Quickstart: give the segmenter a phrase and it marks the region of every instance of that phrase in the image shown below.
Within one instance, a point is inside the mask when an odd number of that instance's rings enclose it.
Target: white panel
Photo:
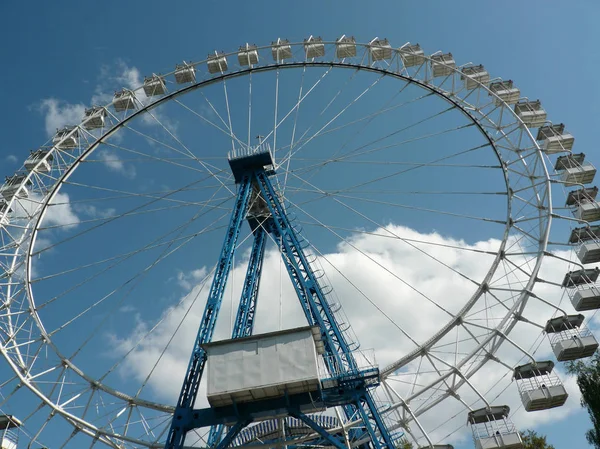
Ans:
[[[261,335],[254,337],[215,343],[206,346],[208,357],[207,368],[208,384],[207,395],[211,405],[216,406],[231,403],[233,398],[238,402],[245,402],[250,400],[283,395],[285,390],[295,393],[317,390],[319,383],[314,335],[309,327],[283,332]]]

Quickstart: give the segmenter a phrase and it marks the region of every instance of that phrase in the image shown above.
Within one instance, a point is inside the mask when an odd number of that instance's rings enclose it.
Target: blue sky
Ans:
[[[243,2],[227,4],[220,2],[182,2],[172,5],[152,0],[144,2],[78,2],[0,3],[0,14],[2,18],[0,58],[4,63],[0,76],[2,109],[0,113],[3,135],[0,150],[0,166],[6,175],[16,171],[27,153],[48,140],[47,120],[50,98],[60,105],[87,103],[100,87],[105,91],[116,90],[115,79],[122,67],[137,68],[141,76],[170,70],[182,60],[199,60],[214,49],[230,51],[247,42],[265,45],[279,37],[300,40],[311,34],[331,39],[343,34],[354,35],[358,41],[368,41],[375,37],[387,37],[394,46],[418,42],[429,53],[439,50],[451,51],[460,63],[482,63],[492,75],[515,80],[524,96],[541,100],[553,121],[565,123],[576,139],[576,152],[586,152],[588,160],[599,162],[595,133],[600,102],[600,91],[595,80],[600,61],[595,44],[600,41],[600,32],[596,23],[600,8],[597,2],[582,0],[573,5],[545,1],[486,3],[477,1],[379,2],[374,6],[356,2]],[[587,447],[583,434],[590,424],[583,410],[565,420],[535,427],[558,449]],[[416,214],[408,225],[430,231],[437,230],[456,238],[467,238],[450,221],[433,226],[421,222]],[[124,166],[106,174],[110,183],[133,183]],[[132,315],[122,314],[111,326],[132,326]],[[135,183],[147,181],[153,174],[137,168]],[[201,268],[181,259],[182,271]],[[166,283],[161,296],[177,296]],[[329,251],[327,239],[316,234],[315,239]],[[163,306],[157,305],[151,311],[158,314]],[[148,284],[143,291],[148,292],[155,286]],[[391,215],[383,218],[392,221],[398,217]],[[214,242],[221,242],[217,231]],[[477,234],[472,242],[483,238]],[[162,276],[174,275],[166,270]]]

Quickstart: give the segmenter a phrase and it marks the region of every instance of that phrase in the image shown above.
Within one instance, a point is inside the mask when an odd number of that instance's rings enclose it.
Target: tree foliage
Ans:
[[[397,443],[396,448],[399,449],[413,449],[413,444],[408,440],[404,438],[403,438]]]
[[[581,361],[571,362],[566,366],[568,372],[577,376],[577,383],[582,394],[581,405],[587,409],[594,428],[586,431],[586,438],[589,444],[595,448],[600,449],[600,354],[596,353],[589,361],[585,362]]]
[[[548,444],[545,436],[538,435],[536,431],[530,430],[520,433],[524,444],[524,449],[555,449],[553,445]]]

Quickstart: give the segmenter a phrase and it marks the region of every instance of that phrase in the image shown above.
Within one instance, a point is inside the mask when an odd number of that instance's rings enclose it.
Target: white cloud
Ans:
[[[67,229],[77,225],[80,221],[71,204],[69,195],[66,193],[58,192],[49,204],[42,223],[42,228],[47,227],[57,227]],[[25,217],[29,217],[35,214],[41,206],[43,198],[38,194],[30,194],[29,198],[22,198],[12,204],[15,211],[15,216],[21,220]]]
[[[57,129],[59,129],[67,125],[75,125],[80,123],[84,115],[85,107],[83,104],[72,104],[53,98],[48,98],[41,101],[39,105],[39,110],[45,115],[45,129],[48,136],[51,136],[55,134]]]
[[[6,157],[5,159],[7,163],[14,164],[18,162],[18,158],[15,155],[11,154],[7,156]]]
[[[68,194],[59,192],[55,196],[52,201],[51,201],[44,218],[44,226],[63,226],[67,228],[77,225],[80,221],[79,217],[75,213],[71,204],[70,199]]]
[[[104,150],[99,150],[96,154],[99,160],[110,170],[114,172],[122,175],[130,179],[134,179],[136,176],[136,170],[134,165],[126,164],[118,158],[118,156],[113,152],[109,150],[103,149]]]
[[[183,289],[187,291],[191,290],[195,286],[203,279],[207,276],[207,272],[205,268],[195,269],[188,273],[184,273],[183,271],[178,271],[176,278],[177,284]]]
[[[403,330],[418,342],[424,342],[450,319],[449,315],[395,277],[392,272],[411,285],[418,286],[422,293],[452,313],[456,313],[475,289],[474,285],[402,241],[357,233],[333,252],[320,257],[320,263],[328,272],[328,279],[320,281],[333,286],[337,299],[343,306],[363,349],[375,348],[379,365],[383,367],[416,348],[390,321],[401,324]],[[148,336],[143,337],[152,324],[139,320],[132,334],[110,336],[117,352],[122,354],[137,346],[121,367],[123,375],[143,380],[156,364],[148,385],[155,396],[172,404],[177,396],[203,310],[210,281],[204,283],[207,270],[202,268],[188,273],[178,273],[177,281],[188,293],[180,305],[169,308],[162,316],[163,322]],[[471,378],[471,383],[495,405],[509,404],[516,413],[514,420],[521,429],[561,419],[579,411],[579,393],[573,379],[562,375],[571,396],[564,407],[546,412],[526,413],[521,409],[516,387],[507,368],[494,362],[489,362]],[[303,325],[304,317],[297,300],[289,280],[279,278],[281,259],[275,251],[269,251],[265,258],[255,329],[255,334]],[[388,226],[387,230],[404,237],[448,246],[417,245],[439,260],[474,279],[482,279],[491,261],[491,256],[463,249],[495,251],[500,243],[495,239],[472,245],[434,233],[424,234],[399,226]],[[459,442],[469,437],[465,424],[467,411],[463,403],[451,398],[419,417],[427,429],[436,429],[430,434],[436,441]],[[390,383],[406,399],[416,388],[438,378],[433,369],[447,370],[441,362],[431,364],[425,356],[406,365]],[[240,260],[234,269],[225,293],[214,340],[229,338],[236,301],[231,298],[239,298],[246,260]],[[439,343],[432,354],[451,365],[456,352],[460,358],[476,346],[464,328],[459,327]],[[471,322],[494,325],[496,316],[503,316],[505,311],[492,297],[485,297],[489,307],[469,314]],[[520,323],[509,338],[528,351],[540,336],[540,328]],[[537,300],[531,300],[524,317],[543,325],[555,310]],[[505,342],[497,354],[509,367],[528,362],[521,352]],[[562,279],[567,268],[565,263],[547,257],[543,277],[551,280]],[[449,387],[442,383],[425,395],[415,398],[410,405],[417,412]],[[460,399],[475,408],[483,406],[476,393],[466,385],[459,390]],[[560,290],[543,284],[535,292],[544,298],[557,304],[560,300]],[[546,337],[535,356],[539,360],[553,359]],[[496,280],[497,285],[507,280],[502,266]],[[197,405],[206,404],[204,385]],[[332,265],[349,278],[361,293],[339,274]],[[471,326],[470,331],[476,336],[483,333]],[[159,356],[170,341],[169,347],[158,363]],[[445,437],[459,428],[450,438]],[[353,246],[364,252],[354,251]]]
[[[76,212],[83,214],[91,218],[107,218],[113,216],[116,212],[116,208],[99,208],[94,205],[90,204],[82,203],[77,203],[72,206]]]

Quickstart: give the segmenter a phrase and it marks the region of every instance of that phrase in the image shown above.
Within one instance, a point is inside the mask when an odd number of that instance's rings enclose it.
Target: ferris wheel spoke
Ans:
[[[440,190],[389,190],[380,189],[376,190],[360,190],[360,194],[381,196],[386,195],[431,195],[436,196],[440,195],[473,196],[481,195],[484,196],[506,196],[507,192],[497,191],[483,191],[479,192],[473,191],[462,191]],[[321,191],[302,187],[292,186],[288,186],[288,190],[294,194],[302,193],[317,194],[321,194]],[[322,191],[325,192],[323,196],[333,194],[334,192]],[[348,192],[348,189],[344,189],[343,192]]]
[[[340,163],[357,164],[370,163],[383,164],[382,162],[376,161],[351,160],[351,159],[369,154],[401,147],[402,146],[431,138],[436,137],[456,131],[464,129],[471,125],[460,125],[462,126],[452,128],[403,141],[396,143],[369,149],[358,153],[354,152],[326,160],[321,160],[317,163],[291,171],[298,173],[312,171],[316,168],[319,169],[333,163],[337,164]],[[392,165],[417,165],[417,163],[400,162],[392,162]],[[479,166],[481,167],[490,168],[501,168],[494,165]],[[445,166],[441,164],[427,164],[427,166]],[[296,161],[307,161],[306,159],[296,158]],[[459,166],[455,164],[454,166]]]
[[[399,236],[388,229],[380,225],[351,207],[338,200],[335,201],[338,202],[369,221],[379,229],[384,229],[399,240],[402,241],[416,250],[440,264],[462,278],[473,283],[475,285],[479,287],[480,283],[440,260],[412,243],[404,240]],[[338,238],[342,239],[346,243],[358,251],[364,256],[368,258],[373,262],[380,266],[384,270],[400,281],[440,309],[449,315],[453,317],[454,315],[417,289],[390,271],[385,267],[382,266],[370,256],[363,252],[349,241],[345,239],[332,229],[326,228]],[[323,225],[323,224],[304,210],[299,205],[294,205],[300,210],[312,219]]]
[[[144,208],[160,201],[169,201],[187,204],[187,201],[177,200],[168,197],[170,197],[177,193],[184,191],[191,186],[196,184],[200,181],[195,181],[187,185],[178,189],[172,190],[162,195],[156,196],[141,194],[136,194],[132,192],[126,192],[113,189],[108,189],[77,183],[72,183],[72,185],[83,187],[96,189],[105,191],[106,190],[117,193],[125,193],[131,196],[137,196],[151,199],[151,200],[128,211],[130,213],[142,210]],[[98,224],[71,235],[64,239],[52,244],[32,253],[32,256],[36,256],[66,242],[88,233],[94,230],[111,223],[120,218],[118,217],[108,219]]]
[[[127,260],[132,256],[137,254],[142,251],[137,252],[125,255],[122,259],[98,272],[93,275],[88,277],[78,284],[72,286],[68,289],[59,294],[56,295],[44,302],[39,305],[39,311],[49,306],[60,299],[71,293],[82,286],[95,279],[112,269],[114,269],[119,265]],[[177,240],[183,240],[184,244],[190,241],[190,238],[183,238]],[[173,242],[166,242],[165,245],[160,246],[165,246]],[[71,272],[76,271],[76,269],[66,271]],[[61,275],[60,272],[52,277]],[[95,265],[94,263],[89,265]]]
[[[354,105],[383,79],[382,75],[356,96],[335,115],[312,135],[305,139],[305,137],[310,131],[314,125],[315,122],[308,127],[298,140],[298,144],[290,148],[290,153],[288,157],[289,159],[312,141],[312,140],[316,138],[350,108]],[[345,86],[343,86],[326,105],[319,115],[320,118],[335,101],[342,92]],[[347,83],[351,82],[358,71],[355,71],[350,79]]]
[[[492,255],[496,255],[497,252],[468,247],[448,244],[425,240],[402,237],[402,240],[412,243],[432,246],[436,247],[453,249],[481,254]],[[298,222],[304,226],[312,226],[324,229],[328,229],[328,228],[340,231],[384,238],[389,239],[399,239],[396,236],[385,233],[371,232],[362,230],[322,224],[314,222],[304,221],[300,221]]]
[[[163,163],[201,173],[207,173],[206,169],[205,171],[178,161],[183,161],[196,160],[196,158],[170,158],[160,157],[129,148],[123,146],[109,141],[104,141],[100,143],[104,146],[143,157],[138,159],[126,159],[120,158],[112,160],[106,157],[99,159],[86,158],[86,162],[93,163],[102,163],[106,164],[115,163],[145,162],[154,161]],[[166,144],[161,143],[161,145],[166,146]]]
[[[388,268],[384,266],[368,254],[363,251],[350,241],[342,236],[334,230],[325,225],[313,216],[305,211],[300,206],[294,205],[300,210],[320,225],[326,229],[336,237],[357,251],[371,262],[375,264],[429,302],[447,314],[453,316],[451,313],[429,297],[393,272]],[[398,327],[397,323],[386,314],[366,295],[352,283],[350,279],[346,278],[343,272],[330,262],[327,262],[343,277],[366,299],[394,325],[399,328],[405,336],[409,338],[413,343],[417,344],[415,340],[411,337],[402,329]],[[326,256],[320,252],[313,245],[312,250],[316,252],[321,256],[325,258]]]
[[[99,186],[89,184],[85,184],[77,182],[67,181],[65,184],[70,186],[93,190],[120,194],[119,198],[134,198],[132,197],[146,198],[152,200],[142,206],[153,204],[159,201],[172,202],[177,204],[188,205],[202,206],[204,202],[191,202],[188,200],[179,200],[171,197],[177,193],[192,191],[197,189],[192,187],[206,180],[208,178],[203,178],[176,189],[172,189],[149,193],[134,192],[117,189],[106,188]]]
[[[407,83],[401,88],[375,112],[357,120],[349,122],[352,126],[362,121],[361,126],[354,132],[352,136],[348,137],[336,151],[333,155],[331,159],[337,159],[339,155],[343,152],[344,148],[366,129],[373,121],[377,117],[386,112],[390,112],[399,108],[415,102],[415,99],[395,105],[391,107],[389,105],[391,104],[409,87],[410,83]],[[421,99],[421,100],[433,94],[432,93],[428,93],[417,98]],[[346,127],[351,125],[342,125]],[[331,128],[330,131],[334,131]]]
[[[274,112],[273,127],[272,131],[273,135],[273,153],[276,157],[278,147],[277,146],[277,130],[278,124],[279,102],[279,93],[280,73],[280,69],[277,67],[276,74],[274,104]]]
[[[366,181],[361,182],[345,188],[344,191],[356,189],[398,176],[427,166],[432,163],[436,163],[467,154],[488,146],[488,144],[484,144],[451,154],[420,165],[412,166],[409,168],[388,174]],[[313,189],[319,190],[306,179],[299,176],[291,171],[291,174],[303,184],[307,185]],[[497,221],[498,223],[505,224],[506,220],[502,221]]]
[[[215,171],[216,167],[212,166],[199,158],[182,142],[180,138],[176,135],[161,122],[157,116],[150,111],[147,112],[174,141],[178,143],[180,147],[184,149],[184,153],[188,153],[189,157],[199,163],[205,170],[225,188],[231,193],[235,193],[217,176]],[[227,93],[225,81],[222,82],[225,90],[225,94],[229,119],[229,127],[231,131],[232,145],[232,149],[235,150],[233,134],[233,131],[231,127],[231,118],[229,110],[229,103],[227,97]]]
[[[353,127],[358,124],[362,124],[362,127],[355,131],[355,133],[353,137],[348,138],[344,145],[344,147],[349,143],[355,140],[355,137],[361,133],[375,118],[385,113],[389,113],[404,107],[414,104],[419,101],[429,97],[434,94],[428,93],[423,95],[390,107],[384,108],[359,118],[323,131],[319,136],[320,137],[340,131],[347,128]],[[340,148],[334,153],[335,157],[341,152],[342,148]],[[399,93],[403,91],[402,88]],[[417,126],[418,124],[413,125]]]
[[[186,223],[166,232],[153,240],[142,248],[90,264],[89,266],[101,265],[107,262],[113,262],[112,264],[104,268],[100,271],[85,279],[81,282],[72,286],[60,294],[53,297],[38,306],[38,310],[40,310],[83,285],[108,271],[113,269],[128,260],[132,257],[145,251],[165,246],[168,248],[175,243],[178,243],[177,249],[181,247],[203,233],[211,232],[221,227],[214,227],[215,224],[219,222],[229,214],[226,212],[219,217],[207,225],[201,230],[184,237],[180,235],[173,239],[166,241],[162,241],[165,237],[179,231],[185,230],[195,219],[193,219]],[[210,212],[209,210],[204,212],[199,212],[196,219]],[[71,272],[78,269],[65,270],[66,273]],[[62,274],[56,273],[48,276],[52,277]]]
[[[304,68],[300,85],[299,93],[297,102],[295,104],[284,116],[277,124],[274,129],[267,134],[264,138],[264,140],[268,140],[274,132],[291,114],[295,112],[294,117],[293,128],[291,134],[291,142],[289,148],[289,152],[293,148],[295,141],[295,137],[300,109],[300,105],[327,76],[331,72],[332,68],[328,68],[312,85],[305,93],[303,92],[305,71],[306,73],[306,66]],[[279,166],[286,162],[283,159]]]
[[[204,97],[210,106],[212,111],[217,115],[224,125],[225,129],[207,118],[202,114],[194,110],[188,106],[178,99],[174,99],[174,102],[200,119],[204,122],[215,128],[228,137],[231,138],[231,132],[227,129],[227,125],[206,97]],[[238,144],[242,144],[242,142],[234,136],[234,138]]]
[[[197,283],[196,287],[198,287],[195,296],[191,301],[183,316],[172,333],[164,347],[161,350],[153,365],[144,379],[135,395],[137,398],[146,386],[166,353],[169,349],[175,337],[184,323],[193,306],[195,305],[206,284],[212,277],[216,269],[216,265]],[[99,380],[102,380],[118,367],[122,363],[153,333],[159,328],[161,324],[167,320],[171,314],[177,308],[171,308],[168,313],[164,315],[146,332],[139,337],[135,343]],[[244,244],[253,234],[249,234],[238,243],[238,247]],[[185,301],[189,299],[189,294],[180,299],[178,306],[183,305]],[[264,226],[266,219],[258,224]]]
[[[364,144],[359,147],[349,151],[346,155],[338,156],[333,160],[343,157],[347,157],[358,151],[380,142],[384,141],[425,123],[436,118],[437,118],[454,109],[454,107],[450,107],[428,116],[424,118],[402,127],[399,129],[370,141],[368,143]],[[290,147],[290,151],[287,157],[279,164],[282,165],[286,162],[286,159],[291,159],[293,155],[298,151],[293,152],[293,147]],[[411,103],[410,101],[402,104],[403,106]]]
[[[187,239],[171,250],[171,244],[153,261],[141,271],[136,274],[85,309],[48,334],[51,336],[61,331],[80,317],[94,309],[117,293],[122,289],[129,287],[129,284],[133,284],[120,300],[116,302],[111,311],[107,313],[101,322],[89,335],[82,345],[77,348],[71,358],[71,359],[81,351],[97,333],[101,331],[102,325],[122,304],[131,293],[139,281],[139,278],[146,276],[151,269],[174,253],[193,239]]]
[[[190,293],[182,297],[178,302],[175,307],[170,308],[147,332],[143,333],[131,347],[98,379],[102,381],[117,368],[132,354],[140,347],[142,343],[160,327],[166,320],[170,318],[177,308],[182,306],[189,297]],[[187,308],[183,317],[175,329],[166,345],[162,350],[155,364],[152,368],[146,379],[136,393],[137,398],[147,383],[152,373],[165,353],[181,327],[183,323],[205,287],[207,281],[211,278],[214,273],[214,267],[205,277],[198,282],[199,289]]]
[[[34,278],[31,281],[32,283],[39,282],[54,278],[63,275],[73,273],[80,270],[83,270],[97,266],[103,265],[109,262],[116,261],[121,263],[131,257],[139,254],[145,251],[150,251],[162,247],[189,240],[204,234],[220,230],[225,228],[225,224],[220,226],[210,227],[202,230],[202,232],[196,232],[168,240],[162,241],[158,243],[149,244],[141,248],[104,259],[76,267]],[[225,213],[218,219],[219,221],[229,214]],[[116,265],[110,267],[114,268]]]
[[[217,110],[213,104],[206,96],[202,91],[201,95],[207,103],[211,109],[213,113],[217,116],[225,128],[226,130],[226,135],[233,139],[237,142],[243,147],[243,143],[234,133],[231,127],[231,123],[228,124]]]
[[[227,85],[225,80],[224,79],[222,83],[223,89],[225,102],[227,114],[228,122],[228,127],[230,131],[231,143],[232,148],[232,152],[235,152],[235,140],[238,140],[234,136],[231,117],[230,106],[227,89]]]
[[[389,206],[439,214],[480,221],[499,224],[506,225],[506,220],[494,219],[485,217],[473,216],[466,214],[455,213],[447,211],[425,208],[409,205],[376,200],[367,198],[340,194],[341,192],[377,182],[390,176],[388,175],[353,186],[348,189],[340,190],[331,193],[323,191],[310,183],[303,178],[298,177],[297,175],[292,174],[302,182],[307,184],[313,190],[319,192],[320,196],[314,199],[308,200],[301,203],[297,203],[296,206],[299,207],[310,202],[321,200],[325,198],[330,198],[337,203],[366,219],[371,220],[363,214],[359,213],[356,209],[350,206],[339,198],[348,199],[376,204],[381,204]],[[381,227],[378,223],[372,222],[374,224]]]
[[[111,312],[106,314],[103,320],[89,336],[80,347],[76,349],[71,358],[72,359],[89,343],[98,331],[99,333],[102,328],[102,324],[109,318],[110,314],[115,312],[120,306],[125,298],[132,292],[135,287],[135,284],[127,293],[125,297],[114,306]],[[132,278],[123,283],[121,287],[124,287],[134,280],[141,276],[145,276],[149,271],[150,269],[182,247],[186,242],[173,249],[167,252],[168,247],[160,256],[141,272],[137,274]],[[161,353],[159,358],[147,378],[149,378],[169,346],[167,345]],[[87,310],[83,311],[79,316],[97,306],[99,302],[94,304]],[[194,304],[200,293],[200,289],[190,307]],[[102,379],[114,369],[114,367],[102,377]],[[146,380],[138,392],[139,393],[148,380]],[[170,341],[174,338],[176,332],[175,331]],[[100,301],[104,301],[107,297],[100,299]],[[157,328],[156,326],[152,328],[150,332]],[[130,355],[132,351],[129,351],[126,355]],[[69,322],[62,326],[70,324]],[[110,295],[114,294],[110,291]],[[124,356],[121,360],[125,360]],[[208,275],[205,279],[208,279]]]

